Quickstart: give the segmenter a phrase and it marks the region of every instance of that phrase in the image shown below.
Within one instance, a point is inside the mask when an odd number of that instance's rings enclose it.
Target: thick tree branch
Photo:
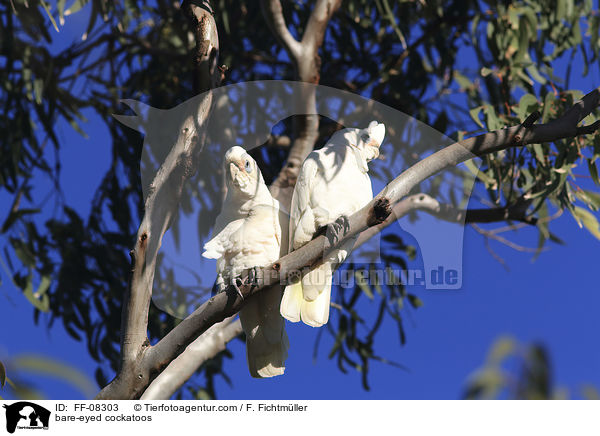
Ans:
[[[210,328],[187,347],[185,351],[169,364],[165,369],[150,385],[144,392],[141,398],[146,400],[157,399],[167,400],[198,370],[203,363],[217,355],[220,352],[225,350],[226,344],[238,336],[243,332],[240,320],[233,320],[234,317],[229,317],[223,321],[214,325]]]
[[[218,33],[211,6],[209,1],[205,0],[185,0],[182,4],[182,9],[189,21],[195,35],[194,65],[196,73],[194,77],[194,89],[196,94],[204,92],[217,87],[220,83],[222,78],[222,74],[217,64],[219,49]]]
[[[288,53],[289,57],[293,60],[298,59],[301,53],[301,43],[295,39],[289,30],[285,21],[281,4],[279,0],[263,0],[261,2],[262,10],[268,24],[278,41]]]
[[[121,359],[119,372],[114,380],[100,392],[98,398],[137,398],[141,393],[131,381],[145,377],[138,369],[149,344],[147,334],[148,315],[158,251],[163,237],[178,209],[183,186],[185,181],[194,171],[196,165],[195,161],[202,143],[205,124],[209,114],[213,96],[209,92],[200,104],[196,113],[189,116],[183,123],[176,143],[157,173],[150,187],[150,191],[145,206],[145,214],[138,230],[135,248],[130,252],[132,261],[132,271],[128,289],[124,301],[121,334]],[[115,390],[119,393],[113,396]]]
[[[196,171],[198,156],[205,138],[206,126],[212,104],[212,93],[207,93],[198,106],[197,110],[186,118],[180,128],[176,142],[158,171],[150,186],[145,205],[145,213],[138,230],[135,247],[130,253],[132,266],[131,275],[123,306],[121,332],[121,358],[119,370],[114,380],[99,393],[97,398],[138,398],[151,380],[144,380],[148,375],[139,369],[149,345],[147,336],[148,316],[157,256],[162,239],[178,209],[181,195],[185,181]],[[189,4],[185,9],[195,14],[199,24],[196,29],[196,36],[210,38],[206,56],[216,56],[217,52],[216,30],[212,16],[205,6],[211,7],[207,1],[202,1],[203,7]],[[211,64],[198,54],[197,61],[207,73],[200,76],[207,80],[212,77],[210,72]]]
[[[322,44],[328,23],[332,16],[341,4],[341,0],[318,0],[309,18],[300,43],[290,33],[284,18],[280,0],[262,0],[261,5],[266,20],[278,40],[286,50],[292,61],[296,72],[296,78],[303,82],[318,84],[320,79],[320,66],[321,62],[318,51]],[[308,86],[304,91],[295,96],[296,111],[299,115],[294,118],[294,140],[287,159],[286,163],[270,187],[271,193],[285,208],[289,208],[293,189],[302,163],[314,147],[319,135],[319,119],[316,113],[316,89]]]
[[[459,209],[447,204],[441,203],[436,199],[424,193],[409,195],[396,203],[392,208],[392,212],[385,221],[362,232],[356,242],[355,247],[359,246],[399,219],[414,211],[424,211],[444,221],[453,222],[460,224],[473,223],[488,223],[506,221],[517,221],[533,225],[538,221],[534,217],[526,216],[526,210],[530,202],[525,200],[516,203],[508,207],[503,207],[483,209]]]

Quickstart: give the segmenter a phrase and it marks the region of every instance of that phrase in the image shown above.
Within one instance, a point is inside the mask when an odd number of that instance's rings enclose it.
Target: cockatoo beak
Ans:
[[[231,180],[234,184],[238,178],[239,169],[237,165],[235,163],[231,162],[229,165],[229,172],[231,179]]]
[[[369,125],[367,129],[370,139],[366,146],[367,153],[366,157],[367,161],[379,158],[379,149],[384,140],[385,134],[385,125],[376,121],[372,121]]]
[[[229,163],[229,172],[232,185],[236,187],[241,191],[247,194],[246,190],[250,187],[256,182],[256,178],[251,174],[247,174],[241,165],[234,161]]]

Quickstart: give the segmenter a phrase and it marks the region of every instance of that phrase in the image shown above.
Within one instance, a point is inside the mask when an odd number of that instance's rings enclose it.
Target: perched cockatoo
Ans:
[[[237,285],[231,281],[244,270],[257,266],[265,266],[275,261],[288,250],[287,231],[288,221],[287,214],[280,210],[279,202],[272,197],[255,161],[242,147],[234,146],[226,152],[224,166],[227,192],[221,212],[216,220],[212,239],[204,245],[203,257],[217,260],[217,286],[222,289],[230,284]],[[240,312],[240,318],[247,340],[247,360],[251,375],[258,378],[275,376],[283,374],[289,345],[284,326],[284,321],[279,312],[281,296],[281,287],[277,286],[260,292],[247,301]]]
[[[349,216],[366,205],[373,197],[367,162],[379,156],[379,148],[385,137],[385,124],[372,121],[366,129],[348,128],[336,132],[324,147],[311,153],[303,163],[293,194],[290,215],[290,251],[298,249],[311,240],[320,229],[337,221],[339,230],[339,220]],[[329,318],[330,297],[333,272],[338,265],[344,261],[354,244],[356,238],[352,238],[324,258],[322,264],[303,276],[299,282],[288,285],[285,290],[280,309],[282,317],[294,322],[302,321],[307,325],[318,327],[326,324]]]

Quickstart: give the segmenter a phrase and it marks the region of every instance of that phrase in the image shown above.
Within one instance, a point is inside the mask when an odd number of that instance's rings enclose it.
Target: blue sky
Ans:
[[[313,348],[317,330],[303,325],[287,325],[291,346],[285,376],[267,380],[253,380],[247,373],[244,345],[238,339],[229,345],[236,358],[226,362],[225,368],[232,381],[231,387],[220,378],[216,387],[219,398],[323,399],[451,399],[460,397],[467,376],[483,363],[488,349],[499,336],[508,334],[525,343],[538,340],[549,348],[556,386],[568,388],[575,397],[581,385],[587,383],[600,387],[600,349],[597,345],[596,332],[600,331],[598,283],[598,257],[600,243],[566,214],[551,225],[552,230],[568,243],[564,247],[554,244],[533,263],[531,254],[518,252],[492,241],[493,248],[506,260],[509,271],[493,258],[484,246],[482,237],[469,227],[465,231],[463,258],[463,288],[455,291],[431,291],[420,288],[408,289],[423,300],[425,306],[413,311],[407,322],[407,344],[401,348],[395,326],[389,322],[378,337],[378,353],[407,367],[408,371],[373,362],[370,374],[371,392],[362,390],[359,376],[354,370],[342,375],[335,362],[326,359],[332,340],[324,334],[317,360],[313,362]],[[97,364],[89,357],[85,344],[71,339],[57,322],[49,331],[44,322],[34,327],[31,305],[5,280],[0,288],[0,361],[24,353],[39,353],[67,363],[92,377]],[[63,165],[61,180],[67,204],[73,205],[80,214],[87,215],[92,195],[110,162],[110,137],[98,118],[88,112],[88,122],[83,126],[90,138],[84,139],[67,125],[61,126],[63,147],[60,154]],[[64,382],[48,377],[23,373],[23,379],[30,381],[52,399],[83,398],[83,394]],[[600,85],[598,69],[594,68],[588,77],[574,82],[585,91]],[[508,237],[524,245],[536,246],[534,231],[526,229]],[[0,211],[7,206],[5,197],[0,196]],[[73,37],[74,32],[64,32],[61,38]],[[80,164],[94,162],[94,166]]]

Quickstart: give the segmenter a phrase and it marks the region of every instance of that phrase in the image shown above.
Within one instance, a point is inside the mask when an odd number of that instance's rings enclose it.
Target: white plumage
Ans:
[[[224,288],[245,269],[257,266],[264,266],[276,260],[287,251],[287,215],[281,211],[278,201],[272,198],[256,163],[243,148],[236,146],[228,150],[225,156],[226,185],[228,189],[221,212],[216,220],[212,239],[205,244],[203,257],[217,259],[217,283],[220,288]],[[284,326],[284,321],[279,312],[281,296],[281,286],[261,291],[249,299],[240,312],[240,318],[247,340],[247,359],[250,372],[253,377],[270,377],[283,374],[289,345]]]
[[[379,148],[385,136],[385,125],[372,121],[366,129],[346,129],[336,132],[322,149],[312,152],[303,163],[293,194],[290,215],[290,251],[298,249],[311,240],[320,228],[334,222],[343,215],[347,217],[366,205],[373,197],[371,182],[368,173],[367,162],[379,156]],[[353,247],[356,238],[352,238],[325,258],[322,264],[303,276],[300,282],[286,286],[280,309],[281,315],[292,322],[301,321],[316,328],[328,322],[332,277],[333,271],[346,257]]]

